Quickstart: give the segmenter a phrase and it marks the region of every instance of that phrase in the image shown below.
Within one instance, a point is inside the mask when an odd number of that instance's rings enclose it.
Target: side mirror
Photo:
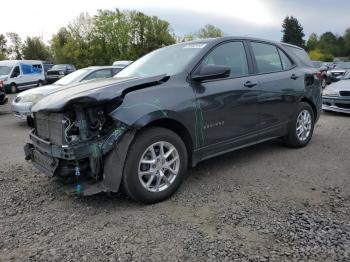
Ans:
[[[206,65],[202,67],[200,67],[196,70],[192,76],[192,79],[196,81],[200,81],[214,79],[224,78],[229,76],[230,74],[231,69],[230,68],[226,66],[216,65]]]

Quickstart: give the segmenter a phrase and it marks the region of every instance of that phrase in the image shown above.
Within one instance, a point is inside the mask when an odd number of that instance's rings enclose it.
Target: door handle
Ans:
[[[298,79],[300,77],[294,74],[292,74],[290,78],[294,80]]]
[[[258,82],[257,82],[248,81],[244,83],[244,86],[248,88],[251,88],[258,85]]]

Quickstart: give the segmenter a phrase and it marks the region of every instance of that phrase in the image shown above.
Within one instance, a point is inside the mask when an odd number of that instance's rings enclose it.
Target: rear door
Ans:
[[[251,41],[250,44],[256,75],[260,85],[261,90],[261,94],[258,100],[261,120],[260,133],[259,139],[261,139],[280,136],[285,134],[290,120],[294,112],[298,98],[303,92],[303,76],[293,62],[284,51],[277,46],[269,43]]]
[[[232,41],[222,43],[212,49],[202,61],[199,67],[212,64],[227,66],[231,69],[230,76],[226,78],[193,83],[192,84],[196,97],[196,133],[197,143],[203,147],[203,158],[213,155],[219,152],[223,152],[242,145],[256,141],[259,125],[259,118],[257,102],[260,91],[258,83],[250,76],[251,70],[251,64],[246,52],[247,47],[243,41]]]

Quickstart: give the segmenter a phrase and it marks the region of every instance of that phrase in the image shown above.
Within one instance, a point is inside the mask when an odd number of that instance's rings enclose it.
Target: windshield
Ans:
[[[322,62],[316,61],[312,61],[313,64],[315,68],[320,68],[322,66]]]
[[[50,69],[55,70],[62,70],[66,69],[66,65],[55,65]]]
[[[89,69],[81,69],[76,71],[72,73],[71,73],[57,81],[56,83],[55,81],[55,85],[62,85],[62,86],[71,84],[79,82],[82,76],[86,74],[87,72],[92,71]]]
[[[335,66],[336,69],[350,69],[350,63],[337,63]]]
[[[11,69],[11,67],[5,66],[0,66],[0,75],[8,75],[10,73]]]
[[[203,43],[198,43],[194,44],[188,43],[186,44],[179,44],[170,46],[156,50],[144,56],[133,63],[124,69],[114,77],[146,77],[160,75],[165,74],[168,76],[172,76],[181,72],[188,63],[193,59],[195,55],[199,53],[202,48],[207,44]]]

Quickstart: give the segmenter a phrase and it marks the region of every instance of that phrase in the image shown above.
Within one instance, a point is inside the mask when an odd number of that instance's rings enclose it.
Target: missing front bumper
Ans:
[[[135,134],[136,130],[128,130],[125,128],[117,128],[109,136],[87,143],[71,146],[58,146],[41,139],[31,132],[30,137],[32,143],[26,144],[24,148],[26,160],[30,160],[37,169],[50,177],[57,176],[66,176],[74,177],[74,170],[77,165],[81,168],[82,175],[81,180],[85,180],[81,185],[81,195],[91,195],[103,192],[117,192],[120,187],[124,164],[129,146]],[[91,179],[92,167],[95,163],[96,151],[97,148],[100,153],[103,168],[100,170],[99,175],[94,177],[96,179]]]

